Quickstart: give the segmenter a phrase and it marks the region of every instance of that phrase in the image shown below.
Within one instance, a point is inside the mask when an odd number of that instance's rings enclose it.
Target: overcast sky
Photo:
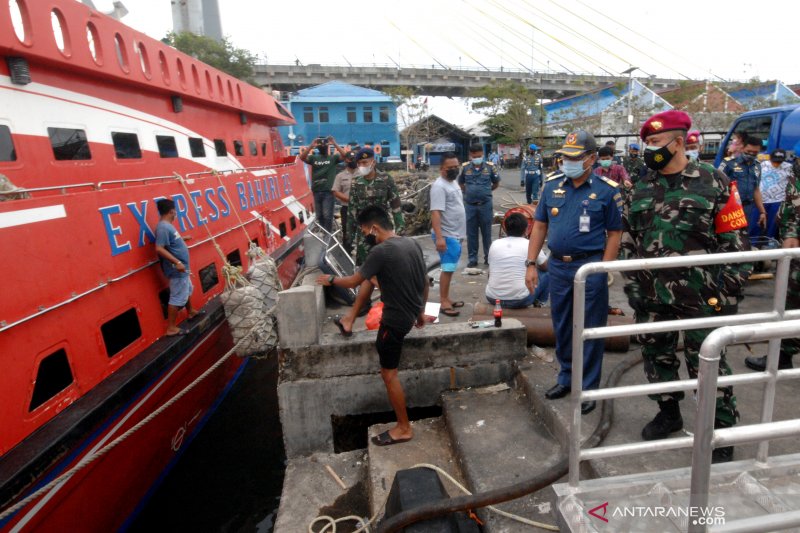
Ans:
[[[281,65],[295,62],[328,64],[428,66],[442,64],[452,67],[522,69],[618,74],[631,66],[639,67],[634,76],[705,79],[779,79],[789,84],[800,82],[796,56],[799,45],[800,2],[796,0],[751,1],[737,0],[719,1],[675,0],[655,3],[621,0],[405,0],[401,2],[330,2],[326,1],[280,2],[261,0],[219,0],[223,32],[236,46],[248,49],[264,61]],[[122,21],[155,38],[162,38],[172,27],[171,0],[122,0],[130,12]],[[463,102],[434,99],[434,112],[462,124],[469,122]],[[93,0],[99,9],[110,9],[111,0]]]

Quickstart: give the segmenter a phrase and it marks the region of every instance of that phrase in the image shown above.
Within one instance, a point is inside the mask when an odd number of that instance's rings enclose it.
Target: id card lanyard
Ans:
[[[583,200],[582,205],[583,209],[583,213],[579,218],[579,232],[590,232],[590,216],[588,215],[587,208],[589,203],[588,200]]]

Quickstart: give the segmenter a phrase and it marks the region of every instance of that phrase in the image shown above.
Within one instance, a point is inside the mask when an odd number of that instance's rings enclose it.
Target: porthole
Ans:
[[[17,39],[22,43],[28,45],[33,44],[29,38],[30,34],[30,25],[27,7],[24,0],[10,0],[8,2],[11,21]]]
[[[241,106],[243,103],[243,99],[240,85],[237,82],[236,87],[239,105]]]
[[[53,9],[51,12],[51,22],[53,34],[56,45],[61,53],[67,57],[71,56],[70,42],[69,35],[63,15],[58,9]]]
[[[191,69],[193,80],[195,90],[197,94],[201,94],[201,88],[199,72],[196,65],[192,63]]]
[[[158,55],[159,63],[160,68],[163,82],[167,85],[171,84],[169,69],[166,56],[163,51],[159,51]]]
[[[130,71],[127,52],[123,38],[119,33],[115,33],[115,40],[114,38],[117,58],[121,69],[126,73],[129,73]]]
[[[182,62],[180,58],[178,58],[176,64],[177,72],[180,85],[182,89],[186,90],[186,79],[185,70]]]
[[[224,100],[224,89],[223,82],[220,76],[218,74],[217,76],[217,80],[218,92],[220,100]]]
[[[147,79],[151,79],[151,73],[149,59],[144,43],[138,42],[136,45],[136,51],[139,57],[139,61],[141,70],[144,75]]]
[[[94,62],[99,66],[103,64],[102,57],[102,51],[98,31],[95,25],[90,21],[86,26],[86,31],[87,43]]]
[[[205,72],[205,77],[207,89],[209,95],[212,99],[214,96],[214,91],[212,79],[209,71],[207,69]]]
[[[234,99],[233,90],[232,84],[230,80],[228,80],[227,83],[229,99],[231,103],[234,103]]]

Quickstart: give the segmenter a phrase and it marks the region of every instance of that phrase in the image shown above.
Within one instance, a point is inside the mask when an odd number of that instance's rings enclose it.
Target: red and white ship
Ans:
[[[211,367],[233,346],[218,296],[224,288],[221,251],[230,262],[248,268],[247,249],[253,240],[277,260],[284,287],[294,279],[302,260],[300,241],[313,206],[304,165],[286,157],[276,127],[294,123],[293,118],[270,94],[231,77],[72,0],[14,0],[0,2],[0,187],[0,277],[3,281],[0,324],[0,513],[94,454],[126,432]],[[172,463],[243,368],[243,359],[232,356],[196,387],[135,433],[68,479],[1,520],[0,530],[106,531],[124,526],[160,474]],[[169,288],[156,259],[153,230],[158,219],[155,200],[172,197],[178,208],[177,227],[189,240],[194,307],[207,311],[200,317],[184,321],[185,336],[165,337],[165,302]]]

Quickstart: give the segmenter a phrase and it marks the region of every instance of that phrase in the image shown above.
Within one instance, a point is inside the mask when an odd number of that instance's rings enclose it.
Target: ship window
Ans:
[[[139,57],[140,67],[142,72],[147,79],[151,78],[150,64],[146,49],[142,42],[138,42],[136,45],[136,51]]]
[[[289,220],[290,222],[290,226],[292,230],[295,230],[297,226],[296,219],[294,216],[291,216]]]
[[[60,52],[69,58],[70,53],[69,44],[69,35],[66,29],[66,24],[64,20],[63,15],[58,9],[53,9],[51,12],[51,24],[55,42]]]
[[[210,97],[213,98],[214,96],[214,92],[212,80],[211,76],[208,70],[205,70],[205,76],[207,89]]]
[[[40,361],[33,392],[29,407],[29,411],[33,411],[66,388],[73,382],[73,376],[69,364],[66,351],[62,348],[44,358]]]
[[[115,150],[116,159],[140,159],[142,156],[137,134],[133,133],[113,132],[111,134]]]
[[[192,63],[191,67],[191,71],[194,84],[195,92],[200,95],[201,89],[200,78],[198,70],[196,65]]]
[[[379,109],[379,121],[382,122],[389,122],[389,110],[388,106],[381,106]]]
[[[177,72],[179,81],[182,89],[186,89],[186,76],[184,67],[182,62],[179,57],[176,61]]]
[[[357,120],[356,108],[354,107],[347,107],[347,122],[350,123],[355,123]]]
[[[225,97],[224,90],[223,81],[219,75],[217,75],[217,83],[219,95],[220,100],[224,100],[224,95]]]
[[[261,152],[262,156],[266,156],[267,149],[267,145],[266,141],[262,141],[261,144]]]
[[[329,121],[329,113],[327,105],[319,108],[319,122],[324,123],[330,122]]]
[[[86,35],[89,49],[93,59],[97,65],[102,65],[102,54],[99,36],[97,29],[93,23],[88,22],[86,28]]]
[[[310,123],[314,121],[314,117],[313,110],[311,107],[304,107],[303,121],[306,123]]]
[[[256,141],[252,140],[250,140],[248,144],[249,144],[249,151],[251,156],[258,156],[258,147]]]
[[[108,357],[112,357],[128,346],[137,339],[140,338],[142,333],[137,314],[136,309],[132,308],[105,323],[101,326],[101,330]]]
[[[235,154],[237,156],[243,156],[244,154],[244,146],[242,141],[238,140],[234,140],[233,142]]]
[[[285,222],[281,222],[279,225],[280,236],[284,238],[287,234],[286,224]]]
[[[165,84],[169,85],[171,82],[168,63],[165,55],[163,51],[159,51],[158,54],[159,63],[162,76],[162,78]]]
[[[224,140],[219,139],[215,139],[214,142],[216,154],[219,157],[223,157],[227,156],[227,151]]]
[[[207,266],[199,270],[199,276],[203,293],[207,292],[218,284],[219,280],[216,265],[215,263],[212,263]]]
[[[241,255],[239,250],[235,249],[226,256],[228,263],[233,266],[242,266]]]
[[[25,4],[20,1],[22,0],[10,0],[8,1],[11,18],[11,22],[17,39],[22,43],[29,43],[28,36],[30,32],[30,24],[28,19],[28,15]]]
[[[48,127],[48,133],[54,154],[55,160],[87,160],[91,159],[91,154],[85,131],[84,130],[68,128]]]
[[[176,142],[174,136],[169,136],[157,135],[156,139],[160,157],[165,158],[173,158],[178,157],[178,152]]]
[[[234,100],[233,88],[230,80],[228,80],[227,83],[229,98],[232,104]]]
[[[16,153],[9,127],[4,125],[0,125],[0,161],[17,161]]]
[[[197,158],[205,157],[205,149],[202,138],[192,138],[188,138],[191,156]]]
[[[121,68],[125,73],[129,73],[128,59],[127,52],[124,41],[122,37],[119,33],[115,33],[115,45],[118,62]]]

